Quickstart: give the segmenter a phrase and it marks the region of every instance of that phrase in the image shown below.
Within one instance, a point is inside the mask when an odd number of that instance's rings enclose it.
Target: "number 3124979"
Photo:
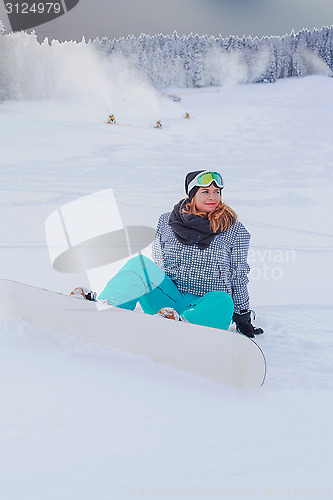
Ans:
[[[61,4],[57,2],[56,3],[50,2],[43,3],[39,2],[34,3],[30,5],[27,3],[11,3],[9,2],[5,4],[7,14],[51,14],[49,13],[59,14],[61,11]]]

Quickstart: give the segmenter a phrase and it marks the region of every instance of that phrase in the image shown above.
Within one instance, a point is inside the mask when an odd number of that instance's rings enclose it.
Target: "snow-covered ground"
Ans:
[[[87,95],[35,101],[12,101],[0,105],[0,196],[1,213],[0,278],[7,278],[67,293],[85,277],[53,271],[49,258],[44,229],[46,216],[67,202],[104,189],[113,188],[124,224],[155,226],[160,213],[170,210],[183,195],[183,178],[188,171],[203,168],[220,170],[225,180],[224,198],[251,232],[251,305],[257,314],[256,324],[265,328],[265,334],[257,340],[267,359],[268,376],[262,389],[241,392],[159,365],[146,358],[97,345],[89,344],[51,330],[41,330],[22,322],[0,320],[1,397],[0,498],[6,500],[117,500],[123,498],[328,498],[332,496],[333,340],[332,324],[333,176],[332,135],[333,79],[314,76],[303,79],[290,79],[271,84],[243,85],[201,89],[169,89],[183,99],[178,104],[141,83],[120,87],[113,102],[117,120],[131,126],[111,126],[104,123],[112,110],[100,94],[98,107]],[[162,129],[152,128],[157,119],[162,120]],[[193,119],[184,120],[183,113],[189,112]]]

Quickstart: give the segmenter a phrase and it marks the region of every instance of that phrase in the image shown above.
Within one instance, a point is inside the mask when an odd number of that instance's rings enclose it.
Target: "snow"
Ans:
[[[331,140],[333,95],[331,78],[314,76],[301,79],[290,79],[271,84],[242,85],[196,89],[169,89],[183,99],[178,104],[140,82],[115,91],[118,121],[132,126],[111,126],[104,123],[112,110],[105,108],[105,117],[95,112],[88,98],[94,87],[86,83],[82,94],[74,85],[71,95],[46,99],[4,102],[0,107],[1,168],[0,278],[7,278],[68,293],[76,285],[88,285],[86,276],[58,273],[51,268],[44,231],[46,216],[67,202],[104,189],[113,188],[124,224],[155,226],[160,213],[168,211],[183,195],[183,178],[188,171],[207,167],[220,170],[225,182],[224,196],[252,234],[250,260],[252,269],[251,304],[257,315],[256,325],[264,327],[266,334],[256,339],[266,356],[268,371],[264,387],[251,391],[239,391],[159,365],[148,359],[103,346],[86,343],[51,330],[39,329],[18,320],[0,320],[0,342],[1,398],[0,497],[6,500],[161,498],[239,498],[328,497],[332,495],[333,339],[332,335],[331,254],[333,247],[332,199],[333,167]],[[162,120],[163,129],[152,128],[157,119]],[[194,119],[182,119],[187,111]]]

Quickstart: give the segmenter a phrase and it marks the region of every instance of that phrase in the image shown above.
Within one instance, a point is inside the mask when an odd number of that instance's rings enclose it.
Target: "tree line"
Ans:
[[[311,30],[304,29],[297,33],[293,32],[281,37],[275,36],[259,38],[230,36],[226,38],[193,34],[180,36],[175,32],[171,35],[158,35],[152,36],[143,34],[138,37],[131,36],[110,40],[106,38],[93,40],[93,45],[100,51],[107,55],[125,56],[156,88],[171,87],[200,87],[223,84],[230,81],[241,83],[274,82],[280,78],[299,77],[315,74],[333,76],[333,27]]]

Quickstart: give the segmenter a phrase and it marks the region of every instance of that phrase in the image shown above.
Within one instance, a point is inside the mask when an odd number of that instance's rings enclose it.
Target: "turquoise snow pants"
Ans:
[[[125,309],[134,310],[138,301],[144,312],[151,315],[156,314],[162,307],[172,307],[190,323],[222,329],[228,329],[232,319],[234,307],[232,298],[225,291],[213,291],[201,296],[180,292],[173,281],[151,260],[144,256],[140,255],[129,260],[107,284],[97,299],[104,299],[110,304]]]

